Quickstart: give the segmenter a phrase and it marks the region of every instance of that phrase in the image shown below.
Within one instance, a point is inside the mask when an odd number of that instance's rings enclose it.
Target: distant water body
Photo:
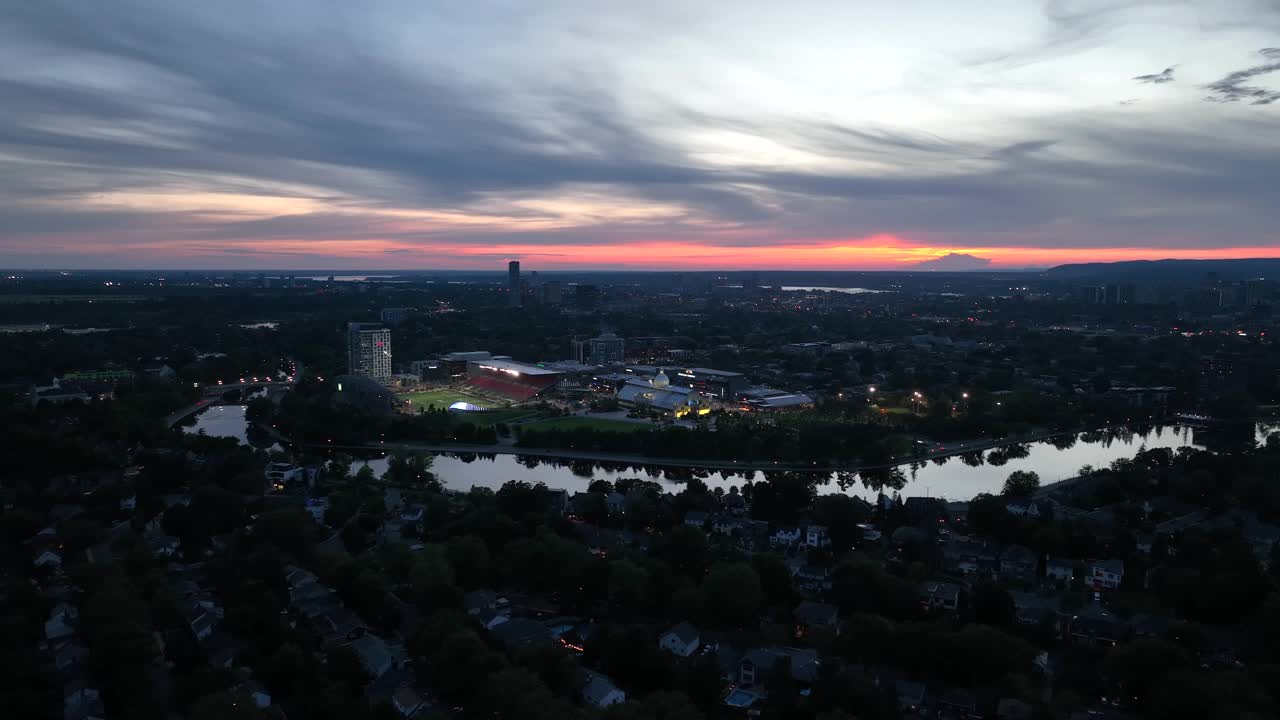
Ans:
[[[856,287],[831,287],[809,286],[782,286],[781,291],[822,292],[833,292],[849,294],[873,294],[893,291],[878,290]]]
[[[355,282],[373,280],[388,282],[407,282],[391,280],[397,276],[391,275],[335,275],[331,276],[309,276],[302,279],[317,281],[327,281],[331,279],[336,282]]]

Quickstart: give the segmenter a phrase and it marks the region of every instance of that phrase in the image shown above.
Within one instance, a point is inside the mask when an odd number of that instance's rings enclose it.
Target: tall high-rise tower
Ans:
[[[508,272],[509,278],[508,282],[509,304],[512,307],[520,307],[522,304],[522,296],[520,278],[520,265],[519,261],[510,261],[508,265]]]
[[[350,374],[364,376],[379,382],[389,382],[392,373],[391,358],[391,343],[390,330],[378,324],[370,323],[348,323],[348,365]]]

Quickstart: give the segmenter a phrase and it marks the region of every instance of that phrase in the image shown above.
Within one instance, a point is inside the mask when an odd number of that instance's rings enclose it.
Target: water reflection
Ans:
[[[819,492],[842,492],[873,501],[880,492],[901,492],[903,496],[928,495],[964,500],[983,492],[999,492],[1008,474],[1016,470],[1036,471],[1044,484],[1074,477],[1082,466],[1106,467],[1119,458],[1129,458],[1141,450],[1187,446],[1206,447],[1208,436],[1202,431],[1193,432],[1190,428],[1172,426],[1090,432],[983,452],[976,451],[957,456],[960,462],[939,458],[929,461],[917,461],[901,466],[856,472],[844,471],[822,474]],[[521,480],[576,492],[585,491],[593,479],[650,478],[670,483],[673,493],[684,482],[695,476],[712,489],[730,490],[759,479],[756,470],[735,471],[730,469],[707,470],[684,467],[663,467],[614,462],[561,461],[532,455],[499,455],[469,453],[461,456],[437,455],[432,468],[445,487],[464,491],[475,485],[496,489],[509,480]],[[355,470],[366,463],[379,475],[386,470],[386,458],[356,461]],[[1254,438],[1261,443],[1274,427],[1260,424]],[[993,455],[999,458],[998,464],[989,461]],[[762,473],[767,480],[773,471]]]
[[[211,437],[225,437],[234,438],[243,443],[248,443],[248,425],[245,413],[247,409],[247,405],[217,405],[207,408],[194,416],[194,423],[183,426],[184,432],[195,434],[202,433]]]

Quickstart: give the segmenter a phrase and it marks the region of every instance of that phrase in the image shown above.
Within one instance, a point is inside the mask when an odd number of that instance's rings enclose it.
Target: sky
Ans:
[[[1044,267],[1060,263],[1163,258],[1280,257],[1280,0],[1008,0],[672,1],[434,0],[215,2],[44,0],[0,3],[0,268],[489,269],[518,258],[529,269],[951,269]]]

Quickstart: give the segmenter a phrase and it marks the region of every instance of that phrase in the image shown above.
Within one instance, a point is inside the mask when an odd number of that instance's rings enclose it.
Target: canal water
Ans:
[[[900,486],[884,488],[888,494],[898,489],[904,497],[931,496],[963,501],[981,493],[999,493],[1007,476],[1015,470],[1035,471],[1043,485],[1075,477],[1082,466],[1104,467],[1145,449],[1211,446],[1207,432],[1184,426],[1156,426],[1141,432],[1122,430],[1101,431],[1024,444],[1011,451],[998,450],[900,465]],[[766,477],[765,473],[703,470],[582,461],[559,461],[534,455],[524,456],[476,453],[435,455],[432,470],[447,488],[464,491],[476,486],[498,489],[507,481],[519,480],[574,492],[585,491],[594,479],[647,478],[670,484],[673,493],[688,477],[697,477],[712,488],[740,487],[748,479],[759,481]],[[203,431],[210,436],[232,437],[247,443],[244,405],[219,405],[202,411],[187,432]],[[824,473],[818,492],[843,492],[874,501],[881,488],[853,473]],[[378,476],[386,470],[388,458],[376,456],[354,462],[353,473],[367,464]],[[1269,434],[1280,433],[1280,424],[1257,424],[1254,439],[1261,444]]]

